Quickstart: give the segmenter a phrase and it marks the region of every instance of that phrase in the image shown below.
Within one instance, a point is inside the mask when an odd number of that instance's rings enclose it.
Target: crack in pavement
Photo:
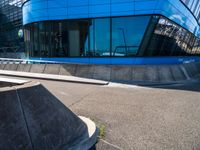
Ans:
[[[90,91],[89,92],[78,100],[73,103],[67,107],[72,107],[77,104],[84,100],[86,98],[97,89],[94,89]]]
[[[99,140],[109,145],[110,146],[111,146],[119,150],[124,150],[118,146],[108,142],[108,141],[101,139]]]

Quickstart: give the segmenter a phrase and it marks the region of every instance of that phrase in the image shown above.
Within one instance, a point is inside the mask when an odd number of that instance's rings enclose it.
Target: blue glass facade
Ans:
[[[175,56],[195,56],[199,56],[200,52],[200,27],[198,23],[199,10],[199,3],[193,1],[191,5],[187,0],[183,1],[177,0],[61,0],[30,0],[23,4],[23,22],[25,29],[25,35],[26,49],[28,50],[30,58],[33,57],[41,58],[48,57],[54,57],[55,60],[59,60],[59,57],[81,57],[79,58],[70,58],[70,60],[83,60],[84,63],[101,63],[102,59],[105,62],[111,62],[113,59],[118,61],[124,59],[122,63],[126,61],[133,65],[133,61],[129,59],[136,59],[133,57]],[[115,57],[131,57],[133,58],[113,58]],[[94,58],[96,57],[107,57],[105,58]],[[69,61],[67,58],[64,60]]]
[[[182,0],[182,1],[189,9],[194,15],[195,17],[198,21],[200,24],[200,4],[199,0]]]
[[[138,15],[161,14],[184,27],[193,33],[200,36],[200,29],[198,24],[196,20],[189,10],[184,6],[180,0],[61,0],[30,0],[24,4],[23,9],[23,21],[24,25],[35,22],[49,20],[53,20],[76,19],[85,18],[108,17],[117,16]]]

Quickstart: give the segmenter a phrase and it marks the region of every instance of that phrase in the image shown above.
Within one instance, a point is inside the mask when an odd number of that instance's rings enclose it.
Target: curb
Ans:
[[[110,83],[102,80],[88,79],[78,77],[70,76],[56,75],[46,74],[34,73],[24,72],[10,71],[0,70],[0,75],[3,75],[17,77],[32,78],[37,79],[50,80],[57,81],[68,82],[79,83],[86,84],[103,85],[107,85]]]

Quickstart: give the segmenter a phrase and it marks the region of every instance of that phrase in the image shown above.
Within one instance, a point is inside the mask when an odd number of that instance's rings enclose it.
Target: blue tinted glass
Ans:
[[[135,56],[137,53],[147,27],[149,22],[150,18],[149,16],[144,16],[140,17],[132,17],[114,18],[112,20],[112,55],[115,56]]]
[[[90,52],[92,56],[110,56],[110,19],[108,18],[106,19],[93,19],[90,25]]]

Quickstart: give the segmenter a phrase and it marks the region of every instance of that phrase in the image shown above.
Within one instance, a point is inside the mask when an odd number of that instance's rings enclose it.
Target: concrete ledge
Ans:
[[[0,77],[0,84],[2,82],[15,84],[16,85],[21,85],[29,82],[30,81],[16,79],[6,78],[4,78]]]
[[[87,79],[78,77],[70,76],[53,75],[48,74],[32,73],[25,72],[9,71],[1,70],[0,73],[0,75],[14,76],[27,78],[31,78],[42,79],[51,80],[67,82],[71,82],[87,84],[92,84],[103,85],[107,85],[108,83],[109,82],[99,80],[91,79]]]
[[[56,75],[67,76],[75,76],[83,78],[87,78],[108,81],[120,82],[131,83],[143,82],[162,83],[168,83],[187,80],[195,79],[200,76],[200,63],[188,63],[190,64],[170,65],[136,65],[132,66],[126,65],[97,65],[75,64],[31,64],[33,65],[27,64],[19,64],[18,67],[14,64],[9,64],[5,65],[1,64],[0,67],[1,70],[15,70],[24,72],[41,73]]]

